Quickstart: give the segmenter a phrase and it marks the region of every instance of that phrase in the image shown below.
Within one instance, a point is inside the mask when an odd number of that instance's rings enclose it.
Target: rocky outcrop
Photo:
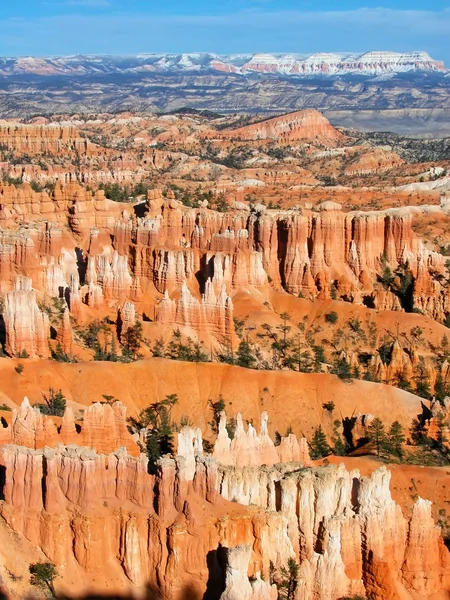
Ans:
[[[119,324],[120,326],[119,331],[121,338],[130,329],[134,327],[136,323],[136,314],[135,305],[131,302],[125,302],[122,308],[119,313]]]
[[[344,467],[303,468],[297,463],[287,463],[277,468],[254,470],[271,476],[259,488],[271,497],[270,503],[243,508],[236,497],[233,505],[216,494],[218,469],[230,475],[235,468],[224,466],[196,451],[193,463],[191,448],[197,445],[197,433],[183,432],[179,447],[187,456],[160,459],[157,475],[148,475],[145,459],[129,457],[123,450],[104,456],[87,449],[59,446],[54,449],[35,450],[3,445],[0,462],[5,469],[4,500],[0,507],[2,515],[9,527],[35,544],[58,566],[61,576],[73,561],[89,574],[107,573],[110,568],[122,573],[124,587],[146,583],[158,587],[166,598],[182,598],[182,591],[188,587],[202,597],[208,580],[220,589],[222,576],[218,555],[225,547],[225,586],[223,598],[273,598],[275,589],[266,582],[292,558],[299,565],[298,592],[301,599],[334,600],[347,596],[371,595],[374,599],[431,597],[450,592],[449,554],[430,516],[430,504],[419,499],[409,522],[389,493],[390,472],[383,466],[369,478],[361,477],[357,471],[347,472]],[[256,578],[250,584],[248,576]]]
[[[205,291],[200,301],[193,296],[185,283],[183,283],[180,296],[178,302],[171,300],[167,292],[157,307],[156,320],[161,323],[170,325],[175,324],[192,328],[198,332],[210,332],[217,336],[230,336],[234,335],[233,306],[231,298],[227,295],[225,286],[222,286],[221,292],[216,296],[212,282],[208,280],[205,286]]]
[[[404,163],[403,159],[393,151],[382,148],[376,148],[369,152],[366,152],[353,158],[345,169],[345,173],[349,176],[360,175],[365,175],[391,169],[400,166]]]
[[[94,577],[110,572],[122,573],[122,586],[150,584],[160,590],[165,598],[181,598],[187,587],[202,598],[207,586],[215,585],[224,599],[271,600],[276,597],[276,584],[290,558],[298,564],[298,596],[303,600],[337,600],[343,597],[369,595],[377,600],[388,598],[430,598],[450,592],[450,556],[432,519],[430,503],[419,498],[409,521],[392,499],[389,490],[390,472],[382,466],[369,477],[338,467],[307,468],[303,461],[279,462],[286,440],[291,450],[296,447],[291,435],[276,448],[267,433],[267,414],[262,414],[259,436],[250,425],[246,433],[238,415],[235,440],[231,441],[224,431],[226,423],[223,415],[213,456],[204,455],[200,430],[185,426],[179,433],[176,458],[163,457],[158,463],[156,474],[148,474],[146,457],[127,454],[135,449],[126,428],[124,407],[118,402],[112,406],[96,404],[86,410],[80,432],[76,430],[71,409],[66,410],[59,431],[52,420],[33,410],[26,401],[12,416],[9,440],[3,429],[0,463],[4,471],[3,499],[0,511],[9,527],[38,547],[56,564],[62,577],[72,563]]]
[[[96,146],[86,139],[81,138],[77,129],[75,126],[62,126],[54,124],[44,125],[30,125],[17,122],[0,122],[0,145],[8,150],[12,150],[24,154],[48,154],[57,155],[74,153],[88,155],[96,152]]]
[[[131,456],[138,456],[140,451],[127,429],[126,408],[121,402],[115,402],[111,405],[98,403],[93,404],[84,410],[82,422],[76,420],[72,409],[67,407],[58,427],[52,418],[41,414],[38,408],[32,408],[26,397],[18,410],[13,410],[10,424],[4,427],[0,427],[0,444],[13,444],[33,449],[41,449],[45,447],[54,447],[59,444],[84,446],[98,452],[109,453],[123,447]]]
[[[104,296],[117,299],[129,296],[137,280],[152,282],[160,293],[179,291],[182,284],[195,285],[195,276],[200,271],[205,281],[210,278],[217,294],[224,283],[228,290],[267,286],[269,277],[273,286],[283,285],[290,292],[307,296],[328,295],[332,282],[344,298],[360,293],[381,307],[399,305],[397,296],[382,299],[383,291],[376,283],[384,263],[394,271],[401,265],[410,270],[414,279],[414,298],[418,308],[442,316],[448,309],[448,300],[439,278],[444,271],[445,259],[441,255],[428,251],[412,231],[412,214],[404,209],[365,213],[344,213],[336,202],[322,203],[315,213],[302,214],[298,211],[266,211],[218,213],[204,208],[186,208],[174,200],[152,192],[148,201],[148,216],[136,219],[117,204],[105,199],[101,191],[93,196],[75,184],[56,187],[53,197],[34,193],[29,186],[2,188],[3,204],[12,213],[31,214],[59,220],[66,213],[75,236],[90,236],[89,247],[84,258],[87,264],[86,282],[101,286]],[[58,271],[64,245],[60,229],[53,227],[31,244],[44,256],[50,255],[55,258],[53,266],[48,266],[49,291],[69,282],[74,269],[64,266]],[[20,244],[9,233],[5,238],[1,282],[11,277],[8,273],[28,268],[32,261],[33,249],[26,258],[14,248],[12,255],[9,246]]]
[[[231,440],[227,427],[227,417],[223,411],[220,416],[217,439],[214,448],[213,456],[221,465],[243,467],[258,467],[263,465],[272,466],[278,463],[289,462],[298,462],[304,465],[310,465],[310,460],[307,442],[305,438],[298,439],[292,434],[282,440],[279,446],[275,446],[268,433],[268,416],[266,412],[261,413],[260,431],[258,435],[252,424],[248,424],[247,432],[245,431],[241,414],[236,414],[236,425],[233,437]]]
[[[248,576],[248,571],[252,550],[251,546],[247,545],[241,545],[225,550],[226,569],[225,580],[225,590],[219,599],[224,600],[276,600],[278,596],[276,585],[270,585],[262,580],[258,572],[256,576],[256,580],[250,583]]]
[[[48,341],[50,330],[48,316],[37,306],[36,294],[32,287],[31,278],[19,277],[16,282],[16,289],[6,294],[4,312],[3,316],[6,330],[6,337],[5,350],[11,356],[18,356],[47,358],[49,354]]]
[[[445,282],[445,260],[442,255],[428,250],[412,231],[412,212],[406,209],[344,213],[339,203],[327,201],[310,210],[267,210],[261,205],[250,211],[215,212],[204,207],[187,208],[173,198],[154,190],[149,194],[144,217],[137,217],[119,204],[107,200],[100,190],[94,195],[75,184],[56,187],[52,195],[34,193],[30,186],[0,188],[5,228],[0,237],[0,291],[6,293],[14,289],[16,277],[30,277],[34,290],[67,300],[71,316],[79,322],[93,311],[116,310],[128,302],[151,302],[150,313],[161,324],[182,326],[211,334],[221,341],[233,334],[233,296],[245,290],[266,295],[270,287],[308,298],[327,299],[331,296],[382,310],[419,310],[442,322],[450,311],[450,297]],[[46,343],[41,339],[38,351],[30,346],[32,356],[47,356]],[[387,267],[394,275],[392,285],[378,281]],[[25,235],[21,223],[30,216],[36,219],[32,229]],[[42,327],[35,322],[35,336],[42,336]],[[71,234],[61,225],[68,216]]]
[[[64,310],[61,324],[58,330],[56,339],[61,348],[66,355],[71,356],[73,353],[73,333],[70,318],[70,312],[67,306]]]
[[[273,139],[287,141],[309,140],[318,143],[326,144],[328,147],[337,145],[345,140],[345,137],[331,125],[329,121],[319,112],[315,110],[305,110],[274,118],[257,123],[228,131],[223,136],[244,140],[260,140]]]

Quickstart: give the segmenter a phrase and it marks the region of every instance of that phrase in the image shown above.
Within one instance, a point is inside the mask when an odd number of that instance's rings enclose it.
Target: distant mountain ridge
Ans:
[[[94,114],[98,112],[160,113],[192,108],[223,114],[231,113],[276,115],[307,109],[317,109],[330,118],[333,124],[348,127],[362,126],[363,130],[394,131],[403,134],[437,135],[441,137],[450,134],[450,72],[441,61],[434,60],[425,52],[396,53],[388,52],[370,52],[362,54],[246,54],[222,55],[201,53],[181,54],[140,54],[132,56],[83,55],[39,58],[35,57],[0,58],[0,118],[29,118],[37,115],[66,114]]]
[[[383,51],[377,51],[360,54],[342,53],[318,53],[309,55],[291,54],[244,54],[222,55],[209,53],[165,54],[145,54],[116,56],[110,55],[80,55],[42,58],[32,57],[0,58],[0,77],[19,75],[59,76],[82,76],[95,74],[146,73],[197,73],[206,72],[231,73],[242,76],[258,73],[291,76],[309,76],[313,75],[336,76],[357,73],[370,76],[421,71],[448,72],[443,62],[433,59],[425,52],[398,53]]]

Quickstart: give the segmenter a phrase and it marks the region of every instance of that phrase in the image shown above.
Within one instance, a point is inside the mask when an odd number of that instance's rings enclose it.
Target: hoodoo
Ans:
[[[121,598],[176,600],[440,600],[450,599],[450,572],[448,494],[450,483],[450,165],[445,115],[449,79],[444,65],[423,52],[395,53],[378,51],[359,54],[140,55],[0,58],[0,346],[0,538],[0,597]],[[96,24],[110,24],[108,3],[72,2],[71,10],[58,17],[56,3],[45,6],[48,37],[57,46],[62,35],[51,35],[55,23],[89,9]],[[24,3],[15,3],[8,11],[15,38],[30,16],[23,16]],[[416,11],[408,11],[406,31],[415,32]],[[219,27],[222,6],[207,26]],[[262,26],[257,11],[244,18]],[[123,16],[122,38],[132,20]],[[395,120],[397,135],[386,131]]]

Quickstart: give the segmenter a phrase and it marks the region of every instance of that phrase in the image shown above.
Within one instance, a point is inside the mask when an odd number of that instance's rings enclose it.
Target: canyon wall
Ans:
[[[334,147],[345,141],[345,136],[335,129],[321,113],[315,110],[305,110],[278,117],[272,118],[259,123],[253,124],[236,129],[232,129],[221,134],[225,138],[230,138],[242,140],[258,140],[275,139],[287,142],[291,142],[301,140],[309,140],[313,142],[327,145],[327,147]]]
[[[134,306],[134,319],[140,319],[146,302],[151,301],[151,319],[169,328],[182,327],[208,334],[222,343],[234,340],[234,297],[241,292],[266,295],[272,288],[310,299],[338,298],[381,310],[417,310],[443,322],[450,312],[450,297],[445,279],[446,269],[445,257],[427,249],[411,228],[413,216],[407,209],[344,213],[338,203],[324,202],[313,210],[268,210],[259,205],[252,211],[238,209],[224,213],[202,208],[188,208],[157,190],[150,191],[146,205],[141,205],[142,216],[138,217],[130,206],[107,200],[101,190],[94,195],[76,184],[57,187],[52,195],[34,192],[28,185],[0,187],[0,224],[0,290],[5,296],[4,320],[6,332],[5,350],[13,357],[24,351],[31,357],[48,357],[50,331],[45,308],[51,298],[61,298],[69,312],[58,326],[58,340],[66,350],[71,347],[71,320],[82,322],[93,318],[93,311],[106,312]],[[386,268],[393,275],[387,285],[383,279]],[[380,363],[377,367],[386,382],[389,378]]]
[[[130,457],[124,448],[103,456],[88,448],[61,445],[37,450],[15,445],[2,445],[0,462],[4,470],[1,513],[10,528],[37,546],[56,564],[62,578],[75,568],[85,575],[70,595],[81,593],[100,575],[121,572],[122,585],[138,594],[148,584],[165,598],[179,600],[189,597],[201,599],[208,588],[215,598],[230,599],[271,600],[277,596],[271,582],[291,558],[299,564],[297,597],[302,600],[336,600],[345,596],[368,595],[379,600],[388,598],[409,599],[442,597],[450,592],[450,555],[431,517],[431,502],[418,499],[410,519],[405,518],[389,492],[390,472],[382,466],[369,477],[362,477],[357,470],[349,472],[343,467],[307,468],[301,461],[270,464],[280,456],[265,432],[267,416],[263,415],[261,431],[238,429],[238,439],[228,455],[224,449],[223,421],[214,455],[203,455],[200,431],[186,427],[179,434],[177,457],[160,459],[156,474],[148,474],[146,457]],[[241,466],[223,465],[213,456],[239,456],[243,462]],[[245,448],[249,448],[249,440],[253,440],[253,449],[245,465]]]
[[[59,423],[49,416],[42,414],[39,409],[31,406],[26,397],[20,407],[12,411],[10,422],[0,425],[0,444],[24,446],[30,449],[42,449],[46,447],[54,448],[59,445],[75,446],[94,448],[99,452],[109,453],[122,447],[132,456],[138,456],[140,452],[139,447],[127,431],[126,408],[121,402],[116,401],[111,405],[104,403],[95,403],[88,407],[76,418],[72,409],[67,406]],[[43,398],[42,404],[46,405]]]
[[[5,150],[13,150],[20,153],[29,154],[48,154],[52,155],[71,154],[84,154],[95,153],[96,149],[95,145],[90,143],[87,139],[81,138],[79,133],[76,127],[71,125],[43,124],[34,124],[30,125],[17,122],[0,121],[0,147]]]

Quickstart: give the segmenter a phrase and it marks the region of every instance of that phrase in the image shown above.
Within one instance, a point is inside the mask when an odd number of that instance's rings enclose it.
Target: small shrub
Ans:
[[[332,324],[335,324],[338,320],[338,314],[334,311],[333,310],[332,312],[325,314],[325,322]]]
[[[188,427],[193,427],[194,425],[192,420],[186,415],[182,415],[180,418],[179,428]]]
[[[378,280],[383,286],[385,289],[389,289],[393,284],[395,277],[392,272],[389,266],[388,266],[384,262],[384,267],[382,273],[382,274],[377,276]]]
[[[225,410],[225,402],[221,394],[218,399],[215,403],[211,398],[209,402],[213,412],[213,420],[209,424],[214,433],[218,434],[218,428],[220,417],[221,412]]]
[[[58,572],[56,566],[50,562],[44,562],[40,563],[34,563],[29,566],[30,580],[31,585],[44,589],[48,589],[54,597],[55,596],[54,581],[58,576]]]
[[[21,363],[17,363],[19,364],[15,367],[15,371],[19,374],[21,374],[22,373],[24,369],[24,365]]]
[[[332,401],[321,404],[324,410],[326,410],[331,413],[334,411],[335,407],[335,403]]]
[[[352,372],[350,365],[345,358],[339,358],[335,363],[333,367],[333,373],[339,377],[340,379],[348,381],[352,379],[354,375]]]
[[[362,332],[362,326],[361,321],[359,318],[355,317],[350,319],[349,318],[348,324],[349,328],[355,333],[357,334],[361,334]]]
[[[71,361],[70,357],[69,356],[63,349],[60,343],[58,342],[55,349],[51,349],[51,351],[52,359],[58,362],[70,363]]]
[[[43,414],[62,417],[64,414],[66,406],[66,399],[62,393],[62,390],[57,391],[50,387],[47,394],[42,393],[45,403],[46,404],[35,404],[34,406],[40,409],[41,413]]]
[[[103,398],[105,402],[100,401],[101,403],[105,403],[109,405],[111,405],[119,401],[114,395],[103,394],[102,397]]]

